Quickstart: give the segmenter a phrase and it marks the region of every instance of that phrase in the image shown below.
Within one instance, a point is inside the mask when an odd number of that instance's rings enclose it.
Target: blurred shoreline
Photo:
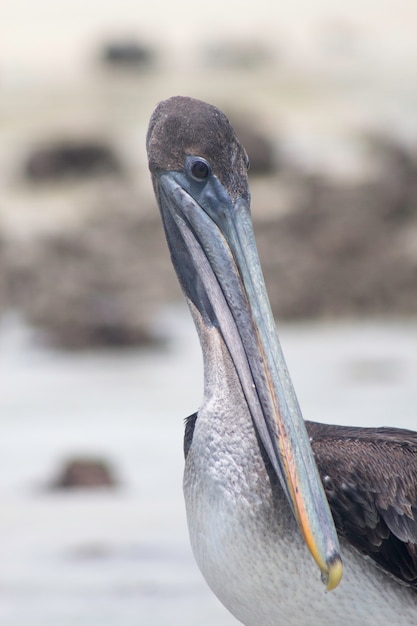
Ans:
[[[150,113],[158,100],[180,93],[208,100],[224,109],[238,129],[253,164],[250,173],[253,212],[261,255],[275,315],[289,319],[362,315],[411,315],[417,313],[417,297],[414,287],[417,264],[417,84],[413,77],[417,48],[412,19],[417,17],[417,6],[404,0],[395,5],[385,0],[375,9],[370,1],[337,8],[323,0],[282,5],[271,3],[211,3],[202,23],[190,0],[181,0],[173,13],[159,1],[144,9],[140,3],[124,1],[107,7],[97,0],[86,3],[8,0],[0,23],[2,94],[0,116],[0,311],[17,310],[55,344],[67,347],[103,344],[136,345],[150,342],[149,321],[158,309],[179,297],[167,254],[147,168],[145,138]],[[257,156],[266,166],[256,169]]]

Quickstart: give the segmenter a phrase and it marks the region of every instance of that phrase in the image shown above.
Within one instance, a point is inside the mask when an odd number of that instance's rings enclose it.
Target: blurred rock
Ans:
[[[242,144],[244,145],[248,155],[250,163],[249,176],[264,175],[272,174],[277,171],[277,164],[276,151],[273,142],[266,134],[259,130],[257,123],[248,117],[236,116],[232,115],[233,125]]]
[[[8,253],[8,292],[10,306],[22,312],[27,322],[42,333],[47,343],[66,349],[83,349],[91,347],[118,348],[153,345],[159,342],[152,330],[152,318],[158,305],[178,294],[178,288],[173,278],[160,221],[156,211],[152,219],[140,217],[138,206],[134,210],[101,207],[100,211],[80,227],[9,246]]]
[[[417,146],[413,151],[388,136],[375,135],[368,135],[365,139],[374,161],[376,170],[374,181],[375,192],[386,216],[396,220],[408,219],[417,209]]]
[[[121,174],[123,168],[113,149],[104,143],[86,140],[78,140],[62,139],[41,147],[35,148],[28,157],[23,168],[24,177],[31,181],[47,183],[56,180],[60,180],[72,177],[77,178],[85,178],[105,174]]]
[[[114,476],[113,471],[108,462],[102,459],[83,457],[76,457],[65,462],[57,477],[51,484],[51,488],[56,490],[63,489],[83,488],[84,489],[113,488],[117,486],[117,482]]]
[[[256,206],[254,216],[257,241],[274,314],[281,318],[315,318],[325,316],[370,315],[408,315],[417,313],[417,198],[415,157],[412,152],[400,146],[380,144],[374,177],[365,183],[335,182],[324,177],[282,167],[280,171],[288,178],[285,196],[290,206],[285,214],[273,215],[279,186],[274,178],[274,191],[270,196],[271,208],[263,219],[256,219]],[[165,304],[182,298],[171,264],[157,207],[147,209],[140,198],[121,199],[106,192],[91,217],[77,228],[22,241],[0,243],[0,297],[7,300],[7,306],[21,312],[29,324],[39,330],[47,341],[58,347],[76,349],[95,347],[129,347],[156,344],[152,323],[155,312]]]
[[[332,182],[323,178],[299,175],[297,179],[296,203],[292,211],[277,220],[270,220],[257,224],[257,240],[273,310],[279,318],[305,318],[329,316],[400,314],[417,314],[417,194],[413,191],[415,182],[411,175],[407,193],[400,184],[401,193],[388,193],[405,174],[401,168],[391,186],[386,182],[393,174],[393,167],[382,166],[374,180],[365,184],[350,185]]]
[[[7,265],[6,258],[5,243],[0,232],[0,316],[8,305],[7,274]]]
[[[100,56],[101,63],[109,67],[117,69],[131,69],[138,70],[153,68],[156,56],[154,51],[150,48],[134,40],[125,39],[127,40],[111,41],[105,44],[104,43]]]

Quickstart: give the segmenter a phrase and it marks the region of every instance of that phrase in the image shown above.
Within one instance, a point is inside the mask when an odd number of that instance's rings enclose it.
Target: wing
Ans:
[[[411,431],[391,428],[351,428],[306,422],[316,460],[338,533],[343,536],[358,550],[372,559],[384,570],[417,590],[417,433]]]
[[[185,419],[185,429],[183,447],[185,460],[187,458],[188,452],[192,442],[196,421],[198,416],[198,412],[196,412]]]

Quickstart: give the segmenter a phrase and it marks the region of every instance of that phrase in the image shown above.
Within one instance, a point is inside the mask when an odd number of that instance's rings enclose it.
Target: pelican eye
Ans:
[[[189,172],[191,176],[194,180],[201,181],[207,179],[211,172],[211,168],[209,164],[202,158],[194,158],[189,164]]]

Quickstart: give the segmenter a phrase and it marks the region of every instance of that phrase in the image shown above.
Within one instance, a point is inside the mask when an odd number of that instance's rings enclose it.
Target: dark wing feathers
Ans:
[[[187,458],[188,452],[192,442],[195,426],[198,414],[198,412],[196,412],[185,419],[185,429],[183,447],[185,460]]]
[[[417,433],[393,428],[351,428],[306,422],[317,464],[339,534],[344,536],[358,550],[371,558],[382,568],[402,581],[417,589]]]

